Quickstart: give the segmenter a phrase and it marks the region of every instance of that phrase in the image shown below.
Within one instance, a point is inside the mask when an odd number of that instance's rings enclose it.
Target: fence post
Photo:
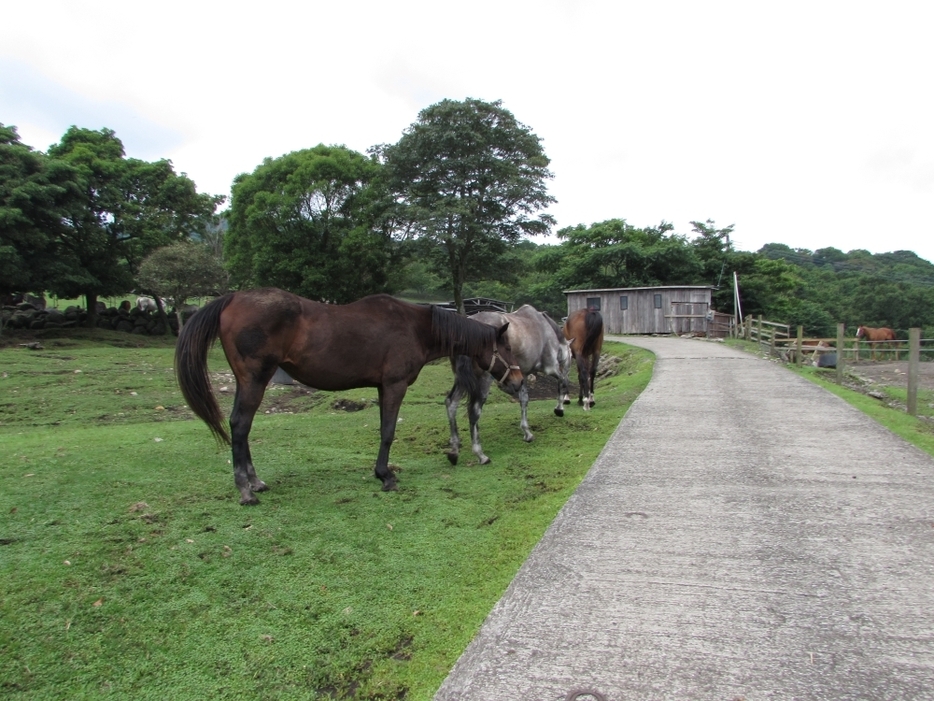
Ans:
[[[752,315],[747,315],[744,325],[744,338],[747,342],[751,340]]]
[[[803,330],[803,326],[799,324],[797,332],[796,357],[795,363],[800,366],[802,362]]]
[[[763,331],[763,318],[761,314],[758,317],[758,321],[757,342],[761,345],[763,341],[762,333]]]
[[[844,372],[844,323],[838,323],[837,326],[836,353],[837,357],[836,362],[836,383],[842,386],[843,382]]]
[[[908,377],[907,406],[908,413],[913,416],[917,416],[917,402],[920,350],[920,342],[921,328],[909,328],[909,354]]]

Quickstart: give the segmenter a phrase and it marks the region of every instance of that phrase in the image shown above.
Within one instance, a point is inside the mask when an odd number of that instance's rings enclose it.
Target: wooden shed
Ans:
[[[711,308],[712,293],[715,288],[711,286],[657,286],[651,287],[571,290],[563,291],[567,298],[569,316],[574,311],[589,307],[598,309],[603,317],[605,332],[609,334],[663,334],[708,333],[708,323],[716,315]]]

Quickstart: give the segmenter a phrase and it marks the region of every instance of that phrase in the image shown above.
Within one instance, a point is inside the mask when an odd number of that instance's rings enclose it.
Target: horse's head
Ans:
[[[514,355],[505,334],[509,326],[508,322],[498,327],[488,371],[507,392],[518,393],[523,380],[523,375],[517,360]]]
[[[866,332],[864,326],[859,326],[856,333],[856,338],[859,339],[864,337]]]
[[[574,338],[568,339],[564,339],[563,333],[559,343],[558,357],[559,369],[566,378],[573,363],[573,346]]]

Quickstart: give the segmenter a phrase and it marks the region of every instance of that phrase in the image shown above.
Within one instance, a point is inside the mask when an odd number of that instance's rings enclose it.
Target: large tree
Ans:
[[[393,249],[390,229],[386,222],[387,201],[383,195],[379,179],[381,167],[376,160],[342,146],[319,146],[291,153],[275,159],[267,159],[250,174],[241,174],[234,180],[228,230],[224,240],[225,254],[234,285],[241,287],[270,285],[280,287],[309,298],[345,303],[367,294],[389,290]]]
[[[64,217],[64,226],[56,244],[59,268],[49,286],[50,291],[67,297],[86,296],[90,325],[95,323],[96,301],[99,296],[121,294],[133,288],[139,265],[146,254],[156,248],[187,237],[203,227],[223,198],[197,193],[194,183],[185,174],[177,175],[170,161],[164,160],[151,163],[125,157],[123,145],[111,129],[91,130],[72,126],[65,134],[60,142],[49,149],[49,157],[68,165],[76,171],[79,194],[70,203]]]
[[[550,215],[538,212],[556,200],[547,193],[546,183],[552,176],[540,139],[497,101],[490,103],[475,99],[461,101],[444,100],[423,110],[397,143],[374,148],[386,166],[386,178],[413,236],[425,240],[424,254],[438,271],[448,277],[458,310],[463,313],[463,288],[465,283],[491,271],[508,244],[517,242],[521,236],[547,233],[555,221]]]
[[[47,289],[55,274],[58,263],[56,256],[56,241],[62,230],[62,218],[69,202],[77,193],[76,172],[67,165],[49,158],[20,142],[16,127],[0,125],[0,295],[15,292],[42,293]]]

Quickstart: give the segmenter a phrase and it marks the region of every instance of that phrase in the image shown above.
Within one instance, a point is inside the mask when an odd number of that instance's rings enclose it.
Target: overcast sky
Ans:
[[[227,195],[234,175],[251,171],[264,159],[325,142],[363,151],[377,143],[394,143],[424,108],[445,98],[497,100],[542,139],[554,176],[550,190],[559,202],[550,209],[560,227],[623,218],[636,227],[671,221],[677,233],[690,234],[690,220],[713,219],[719,227],[735,223],[735,248],[752,251],[771,241],[808,249],[910,250],[934,262],[934,2],[908,2],[712,2],[703,0],[618,2],[477,0],[450,4],[439,0],[260,2],[33,0],[5,4],[0,20],[0,123],[17,125],[22,141],[43,151],[71,126],[114,129],[132,158],[168,158],[204,192]]]

